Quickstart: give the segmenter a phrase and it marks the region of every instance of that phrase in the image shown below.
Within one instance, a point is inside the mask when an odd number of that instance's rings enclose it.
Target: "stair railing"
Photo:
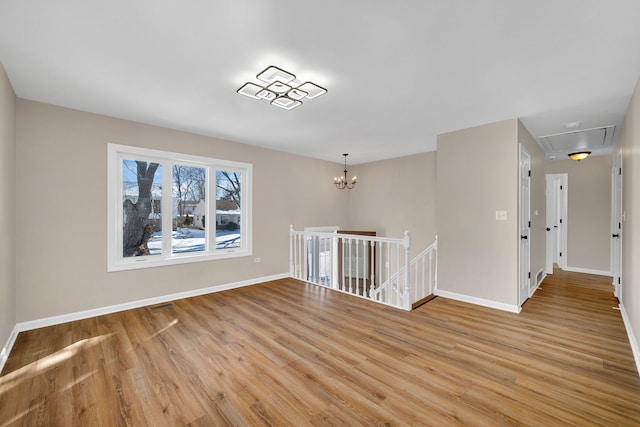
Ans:
[[[436,242],[410,262],[409,254],[410,246],[410,236],[407,230],[403,238],[394,238],[311,231],[297,231],[290,225],[290,275],[294,278],[326,287],[359,297],[406,310],[411,310],[412,304],[424,297],[424,293],[435,288],[435,267],[434,254],[438,250]]]
[[[437,288],[437,235],[435,241],[412,259],[409,266],[411,274],[410,279],[413,284],[411,298],[413,303],[417,302],[433,294]],[[376,288],[372,295],[372,299],[384,298],[387,292],[395,292],[398,286],[397,284],[398,278],[405,274],[406,271],[404,267],[397,272],[386,281]]]

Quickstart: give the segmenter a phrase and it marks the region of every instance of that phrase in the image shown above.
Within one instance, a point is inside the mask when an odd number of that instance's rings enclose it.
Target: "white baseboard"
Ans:
[[[576,267],[568,267],[568,266],[562,269],[565,271],[581,273],[597,275],[606,276],[612,276],[612,273],[610,271],[598,270],[588,269]]]
[[[93,317],[156,304],[227,290],[290,277],[289,273],[286,273],[224,284],[156,297],[119,304],[78,312],[60,315],[18,323],[16,327],[19,332],[40,328]]]
[[[11,350],[14,344],[19,332],[17,325],[15,325],[7,341],[4,346],[0,352],[0,373],[1,373],[7,360]]]
[[[638,373],[640,374],[640,350],[631,325],[630,319],[629,319],[624,305],[621,302],[619,305],[620,311],[622,315],[623,320],[628,336]]]
[[[515,313],[519,313],[521,309],[517,306],[484,299],[461,294],[451,292],[438,289],[437,288],[434,292],[435,295],[455,300],[469,303],[486,307]]]

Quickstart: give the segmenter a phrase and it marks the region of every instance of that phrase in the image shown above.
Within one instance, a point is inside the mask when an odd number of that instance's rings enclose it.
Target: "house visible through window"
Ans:
[[[109,144],[109,249],[108,270],[113,271],[251,255],[250,213],[252,165],[248,164],[195,156]],[[216,218],[215,223],[207,224],[206,217]]]

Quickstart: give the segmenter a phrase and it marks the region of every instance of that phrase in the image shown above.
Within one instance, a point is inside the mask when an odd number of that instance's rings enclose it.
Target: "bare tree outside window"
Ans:
[[[161,178],[161,164],[143,161],[123,160],[123,185],[125,189],[123,204],[123,257],[132,257],[150,254],[148,242],[154,232],[154,228],[152,212],[154,204],[153,195],[154,182],[158,188],[162,188],[158,182]]]
[[[181,165],[173,165],[172,170],[173,188],[173,198],[179,200],[177,215],[183,216],[187,213],[190,201],[195,203],[205,199],[206,189],[206,169],[199,167]]]
[[[216,180],[217,200],[230,200],[236,203],[239,208],[241,205],[241,174],[237,172],[220,171],[216,171]]]
[[[206,237],[203,217],[206,213],[206,168],[175,164],[172,167],[172,194],[174,206],[173,220],[174,228],[172,235],[172,252],[177,253],[206,251]]]
[[[118,271],[247,256],[251,254],[251,200],[252,164],[115,144],[108,144],[108,247],[108,271]]]
[[[241,193],[242,173],[233,171],[216,170],[216,225],[217,229],[216,248],[221,249],[240,247],[241,243]]]

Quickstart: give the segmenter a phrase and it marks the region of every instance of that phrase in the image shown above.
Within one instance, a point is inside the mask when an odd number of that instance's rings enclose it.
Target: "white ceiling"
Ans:
[[[0,58],[19,97],[339,162],[347,151],[353,164],[435,150],[437,134],[519,116],[534,137],[567,131],[565,123],[579,121],[585,129],[621,123],[640,70],[640,1],[636,0],[339,0],[310,1],[306,0],[121,0],[99,1],[73,0],[0,0]],[[288,112],[236,93],[237,89],[269,65],[276,65],[328,89],[328,93]]]

